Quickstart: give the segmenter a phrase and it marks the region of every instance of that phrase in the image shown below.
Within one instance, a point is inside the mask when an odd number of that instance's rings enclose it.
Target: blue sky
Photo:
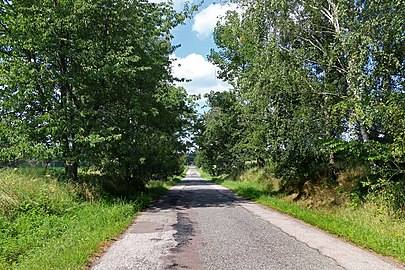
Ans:
[[[212,35],[213,30],[219,17],[223,16],[227,10],[236,8],[236,4],[227,4],[222,1],[205,0],[202,4],[198,11],[194,15],[192,19],[187,20],[185,24],[177,27],[172,33],[174,37],[173,41],[173,45],[181,44],[181,47],[177,49],[172,57],[176,59],[173,64],[173,74],[177,77],[191,80],[191,82],[178,83],[178,85],[183,86],[189,94],[200,94],[202,95],[211,91],[224,91],[230,88],[228,84],[216,78],[217,68],[207,60],[207,56],[210,52],[210,49],[215,47]],[[180,10],[185,1],[183,0],[174,0],[175,9]],[[198,4],[201,0],[192,0],[191,4]],[[149,0],[155,2],[161,2],[166,0]],[[204,100],[198,103],[203,104]]]
[[[213,40],[212,35],[210,37],[201,39],[202,38],[198,38],[196,32],[192,32],[192,25],[195,19],[188,19],[185,25],[181,25],[172,31],[172,33],[174,36],[173,43],[174,45],[181,44],[181,47],[176,50],[175,54],[179,57],[185,58],[188,55],[192,53],[197,53],[205,56],[209,54],[211,48],[216,47]]]

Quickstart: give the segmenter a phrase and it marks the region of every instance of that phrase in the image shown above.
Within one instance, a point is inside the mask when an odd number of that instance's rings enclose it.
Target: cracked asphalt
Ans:
[[[110,246],[104,254],[90,267],[94,270],[127,269],[275,269],[317,269],[340,270],[344,269],[377,270],[405,269],[402,265],[392,260],[359,248],[295,219],[239,197],[227,189],[201,179],[194,167],[190,167],[186,177],[157,202],[136,218],[134,222],[122,236]]]

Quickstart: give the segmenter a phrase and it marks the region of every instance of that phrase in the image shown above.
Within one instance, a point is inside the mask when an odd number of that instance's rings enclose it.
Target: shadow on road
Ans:
[[[230,207],[236,204],[245,201],[237,197],[229,190],[221,188],[214,184],[205,180],[203,180],[197,176],[188,176],[184,179],[172,189],[168,191],[166,195],[162,197],[159,201],[152,205],[147,211],[150,212],[155,212],[167,209],[184,209],[204,207]]]

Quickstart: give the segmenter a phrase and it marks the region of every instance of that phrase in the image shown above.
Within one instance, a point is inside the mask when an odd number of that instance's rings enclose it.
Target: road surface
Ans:
[[[229,269],[317,269],[340,270],[346,269],[375,270],[405,269],[402,265],[349,244],[302,222],[236,196],[226,188],[201,179],[194,167],[190,167],[186,177],[169,191],[163,198],[137,217],[133,225],[115,242],[107,250],[92,266],[92,270],[135,269]]]

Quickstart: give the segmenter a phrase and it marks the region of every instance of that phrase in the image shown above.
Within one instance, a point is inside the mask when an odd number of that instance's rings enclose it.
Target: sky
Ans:
[[[231,86],[216,77],[217,70],[216,66],[209,62],[207,58],[210,52],[211,48],[215,48],[212,32],[220,16],[224,16],[227,10],[233,10],[236,8],[235,4],[225,4],[223,0],[221,4],[212,0],[206,0],[194,14],[193,18],[186,21],[184,25],[180,25],[172,31],[174,37],[172,41],[172,45],[181,45],[174,53],[172,57],[176,59],[173,64],[172,71],[174,76],[180,78],[184,78],[192,82],[186,82],[178,83],[179,86],[183,86],[189,94],[200,94],[202,95],[211,91],[223,91],[229,89]],[[177,10],[181,10],[185,0],[174,0],[174,5]],[[204,98],[197,103],[202,107],[205,103]],[[191,3],[196,4],[200,3],[200,0],[192,0]],[[150,0],[156,2],[165,0]]]

